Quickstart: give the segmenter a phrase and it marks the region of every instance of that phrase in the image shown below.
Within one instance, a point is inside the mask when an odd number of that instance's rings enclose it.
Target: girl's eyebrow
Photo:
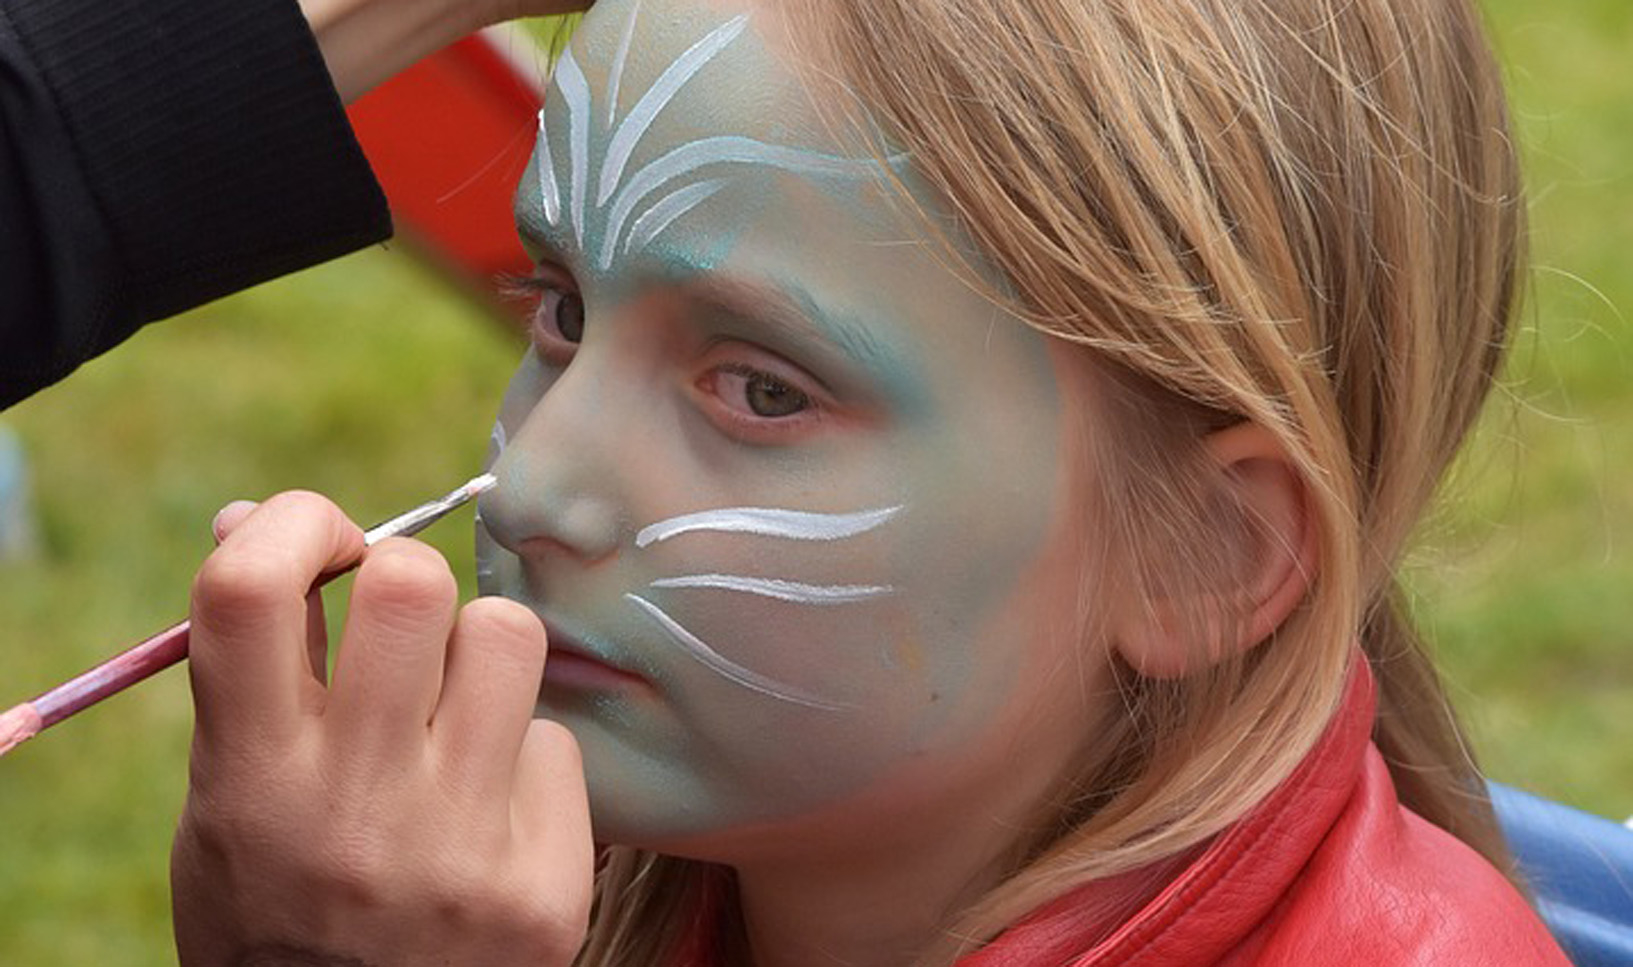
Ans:
[[[552,261],[565,262],[565,256],[571,253],[578,253],[579,249],[571,231],[548,223],[541,208],[519,188],[514,197],[512,207],[513,219],[516,230],[524,246],[548,252],[553,256]]]
[[[911,360],[881,340],[865,325],[840,313],[825,309],[805,288],[787,279],[764,283],[708,271],[689,281],[684,288],[691,298],[726,315],[756,323],[787,339],[804,344],[815,342],[836,347],[850,360],[888,380],[917,379],[918,368]]]

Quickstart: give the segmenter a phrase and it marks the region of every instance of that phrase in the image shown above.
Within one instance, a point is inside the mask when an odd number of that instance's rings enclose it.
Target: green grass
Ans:
[[[1506,386],[1508,398],[1494,405],[1472,451],[1458,470],[1412,575],[1424,622],[1437,646],[1490,775],[1619,819],[1633,814],[1633,742],[1626,737],[1633,710],[1633,339],[1627,314],[1632,313],[1633,181],[1633,9],[1618,0],[1540,7],[1515,0],[1487,0],[1510,79],[1532,202],[1533,280]]]
[[[521,347],[398,251],[376,249],[205,308],[156,328],[4,417],[27,441],[36,478],[43,547],[36,561],[0,566],[0,705],[33,693],[184,614],[189,578],[209,546],[208,520],[226,500],[304,486],[331,494],[362,521],[381,517],[469,477],[479,462],[502,387]],[[1514,402],[1495,408],[1410,572],[1421,610],[1492,775],[1610,816],[1633,813],[1633,558],[1633,396],[1626,313],[1633,311],[1633,80],[1633,10],[1621,0],[1587,0],[1544,8],[1521,0],[1490,0],[1502,50],[1509,63],[1531,183],[1538,270],[1509,384]],[[170,964],[166,871],[169,836],[184,790],[190,711],[183,674],[175,672],[86,714],[0,762],[0,965]],[[429,532],[464,579],[471,573],[468,516]]]

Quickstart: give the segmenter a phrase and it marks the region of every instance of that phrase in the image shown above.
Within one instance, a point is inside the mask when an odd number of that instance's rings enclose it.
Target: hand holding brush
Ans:
[[[298,493],[227,511],[217,525],[226,536],[194,582],[190,670],[196,713],[189,790],[171,858],[176,942],[182,966],[234,964],[365,964],[383,967],[567,965],[582,939],[589,908],[593,848],[578,748],[565,728],[533,716],[545,655],[544,627],[529,609],[502,598],[480,598],[459,607],[454,579],[441,555],[420,542],[387,539],[371,547],[357,572],[330,681],[325,624],[309,590],[318,577],[356,561],[364,536],[331,502]]]

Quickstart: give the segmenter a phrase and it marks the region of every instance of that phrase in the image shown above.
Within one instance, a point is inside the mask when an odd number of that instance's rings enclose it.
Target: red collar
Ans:
[[[1261,805],[1221,834],[1146,905],[1103,940],[1105,924],[1084,910],[1105,884],[1090,884],[1053,902],[1005,931],[985,948],[959,960],[957,967],[1004,967],[1008,965],[1063,964],[1082,967],[1105,964],[1180,967],[1215,964],[1260,924],[1284,895],[1344,809],[1358,783],[1374,717],[1374,685],[1365,661],[1357,658],[1340,706],[1318,743],[1295,770]]]

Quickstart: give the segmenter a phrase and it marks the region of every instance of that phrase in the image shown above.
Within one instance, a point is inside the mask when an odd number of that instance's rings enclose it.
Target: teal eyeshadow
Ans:
[[[759,281],[779,291],[811,326],[776,326],[769,331],[751,316],[738,322],[745,328],[744,338],[774,342],[786,340],[811,345],[817,352],[837,352],[870,375],[873,389],[887,399],[898,411],[914,414],[924,412],[930,405],[932,397],[917,358],[882,340],[874,327],[854,316],[825,309],[805,287],[787,277],[771,276]],[[661,265],[655,274],[668,284],[682,284],[688,279],[713,271],[718,256],[685,251],[672,244],[650,248],[639,257],[640,261]]]
[[[805,317],[821,329],[824,335],[848,357],[869,371],[883,392],[898,409],[910,413],[922,413],[930,408],[932,397],[918,358],[881,338],[876,328],[850,314],[826,310],[804,287],[785,279],[776,279],[776,284],[801,310]]]

